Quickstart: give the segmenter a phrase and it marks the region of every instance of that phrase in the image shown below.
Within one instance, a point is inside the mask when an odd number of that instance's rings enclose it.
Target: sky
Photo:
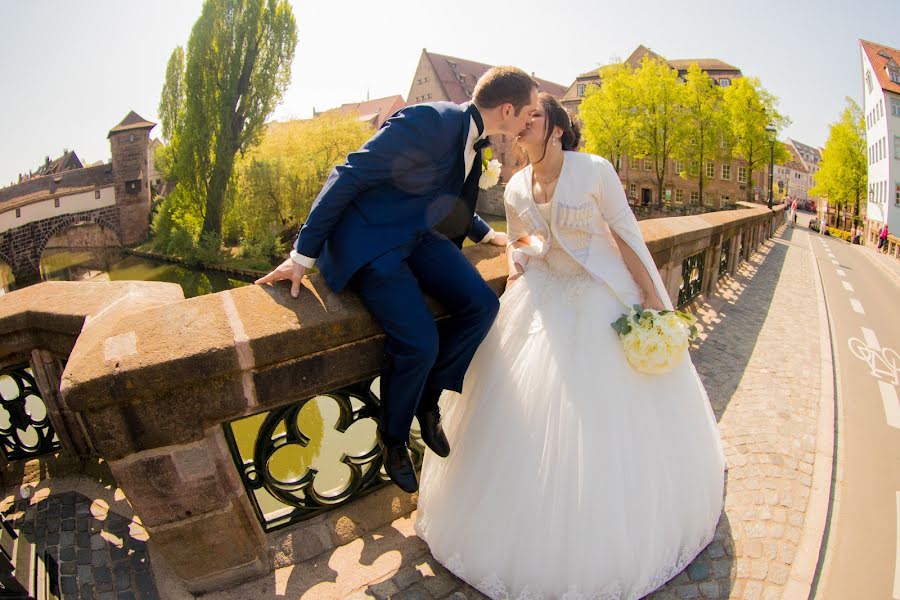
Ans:
[[[407,96],[422,49],[489,64],[512,64],[545,79],[569,86],[578,74],[626,57],[641,43],[668,59],[718,58],[761,80],[764,87],[781,99],[779,109],[793,121],[783,135],[817,147],[825,144],[830,123],[837,120],[848,96],[861,103],[859,38],[900,49],[900,1],[872,0],[863,4],[832,0],[757,0],[753,3],[698,0],[644,0],[639,3],[599,0],[430,1],[379,4],[360,0],[293,0],[293,8],[298,27],[298,42],[290,87],[271,119],[307,118],[316,111],[370,98],[394,95]],[[185,45],[202,6],[202,0],[113,0],[45,1],[0,0],[0,136],[0,187],[16,181],[18,174],[37,168],[48,154],[52,159],[71,149],[86,163],[110,158],[107,134],[131,109],[154,123],[168,57],[176,46]],[[160,136],[159,126],[150,135]]]

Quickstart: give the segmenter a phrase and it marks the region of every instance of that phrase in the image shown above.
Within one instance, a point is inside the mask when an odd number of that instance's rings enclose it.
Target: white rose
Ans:
[[[499,181],[502,165],[498,160],[494,159],[489,161],[487,166],[482,173],[479,180],[479,188],[486,190],[496,185]]]

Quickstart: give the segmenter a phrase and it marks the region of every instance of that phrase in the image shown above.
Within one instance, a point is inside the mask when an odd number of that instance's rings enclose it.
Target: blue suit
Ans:
[[[498,299],[452,241],[434,230],[459,204],[465,177],[464,147],[475,107],[439,102],[408,107],[393,115],[359,151],[349,154],[346,163],[333,170],[312,206],[295,245],[297,253],[314,258],[329,287],[338,292],[350,284],[386,332],[385,353],[381,385],[383,415],[380,425],[382,435],[395,442],[406,441],[415,411],[435,409],[440,389],[461,390],[463,377],[473,354],[494,321],[498,308]],[[442,302],[450,316],[436,324],[425,300],[425,293]],[[474,214],[468,235],[480,241],[490,228]]]

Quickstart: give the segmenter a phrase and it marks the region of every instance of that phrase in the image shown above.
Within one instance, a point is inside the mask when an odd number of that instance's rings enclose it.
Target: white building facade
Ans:
[[[863,84],[863,109],[865,117],[868,171],[866,221],[870,236],[886,222],[891,233],[897,235],[900,231],[900,50],[874,43],[860,40]]]

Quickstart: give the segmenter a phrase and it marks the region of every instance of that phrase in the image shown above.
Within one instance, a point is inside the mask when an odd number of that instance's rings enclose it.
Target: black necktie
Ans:
[[[491,142],[489,138],[483,138],[476,140],[473,147],[476,152],[480,152],[483,149],[491,145]]]

